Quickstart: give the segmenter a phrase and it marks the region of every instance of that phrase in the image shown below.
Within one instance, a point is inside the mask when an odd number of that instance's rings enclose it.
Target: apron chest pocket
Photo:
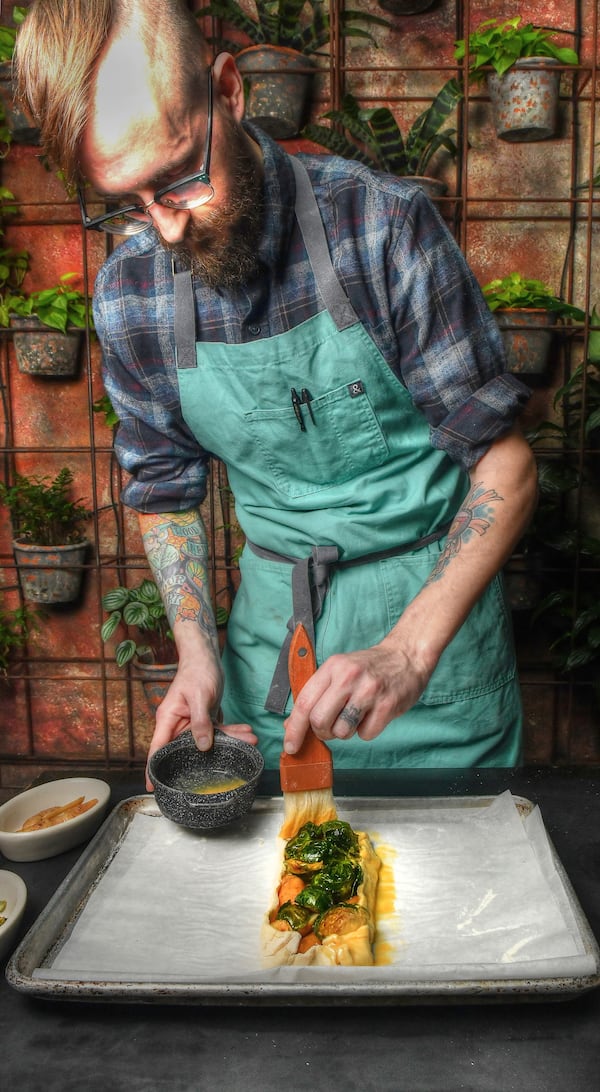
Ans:
[[[365,471],[384,463],[389,453],[388,445],[362,381],[358,379],[352,382],[293,406],[290,393],[289,405],[284,408],[255,409],[244,415],[257,451],[262,455],[266,470],[277,490],[290,497],[297,497],[317,492],[326,486],[350,480]]]

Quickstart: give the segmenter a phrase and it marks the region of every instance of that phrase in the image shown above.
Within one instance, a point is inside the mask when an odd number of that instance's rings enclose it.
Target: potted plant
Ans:
[[[501,278],[497,278],[481,287],[486,301],[495,315],[502,332],[510,372],[532,376],[545,374],[548,365],[554,327],[558,319],[570,318],[580,322],[585,321],[585,312],[557,297],[548,286],[539,280],[525,277],[516,271]]]
[[[197,17],[211,16],[220,19],[242,33],[252,44],[240,50],[240,43],[219,38],[220,47],[233,53],[246,85],[246,118],[255,122],[277,140],[296,136],[300,131],[317,66],[315,56],[322,55],[329,42],[330,30],[329,4],[324,0],[252,0],[257,14],[253,17],[245,12],[236,0],[211,0],[208,6],[197,12]],[[386,20],[366,12],[353,10],[340,13],[340,30],[345,37],[359,37],[373,41],[371,34],[355,24],[390,26]]]
[[[13,486],[0,482],[0,499],[9,509],[13,532],[13,548],[25,599],[38,603],[51,604],[72,602],[79,594],[83,572],[83,564],[87,547],[84,525],[92,513],[79,501],[71,499],[72,472],[65,466],[53,480],[47,477],[16,475]]]
[[[394,116],[388,107],[362,108],[350,92],[344,96],[340,109],[330,111],[322,116],[342,127],[344,131],[316,124],[309,124],[303,131],[304,136],[333,152],[398,176],[409,176],[420,183],[432,196],[443,196],[447,188],[444,182],[426,175],[431,161],[442,148],[451,156],[456,156],[457,149],[454,138],[457,129],[441,127],[463,97],[462,89],[455,79],[450,79],[442,87],[428,108],[420,114],[404,137]]]
[[[485,21],[465,39],[456,41],[454,55],[456,60],[469,60],[469,77],[476,82],[486,81],[493,108],[497,135],[507,141],[530,141],[548,139],[556,132],[560,74],[560,70],[553,70],[553,66],[578,64],[578,54],[569,47],[561,47],[554,42],[554,35],[562,31],[538,27],[531,23],[523,24],[520,15],[507,20],[491,19]]]
[[[6,318],[14,330],[13,338],[18,369],[25,374],[46,377],[71,377],[77,374],[84,328],[93,329],[90,299],[71,284],[78,274],[71,272],[62,275],[55,286],[33,292],[27,295],[21,292],[11,294],[6,301],[6,306],[0,313],[0,323],[6,325]]]
[[[6,131],[0,138],[4,144],[9,146],[12,140],[18,143],[35,144],[39,143],[39,131],[21,108],[15,96],[15,89],[12,77],[12,60],[18,28],[27,16],[27,7],[14,4],[12,14],[13,26],[0,25],[0,103],[4,119],[3,124]]]
[[[102,599],[103,607],[109,614],[101,629],[101,638],[107,643],[121,626],[130,627],[139,632],[140,640],[128,635],[115,648],[115,657],[118,667],[131,662],[141,680],[148,703],[153,710],[160,704],[177,669],[177,651],[162,599],[155,581],[145,577],[139,584],[129,587],[120,585],[106,592]]]

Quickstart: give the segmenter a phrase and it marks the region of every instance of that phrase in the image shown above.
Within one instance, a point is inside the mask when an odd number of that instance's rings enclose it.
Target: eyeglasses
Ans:
[[[153,221],[147,210],[155,204],[172,209],[180,210],[193,209],[209,202],[214,197],[214,190],[209,178],[213,117],[213,96],[212,69],[208,70],[208,93],[207,126],[201,169],[195,173],[184,177],[158,190],[146,205],[135,202],[133,194],[130,203],[116,205],[107,198],[107,212],[93,218],[88,215],[82,189],[78,187],[78,196],[83,224],[86,229],[102,231],[112,234],[131,235],[146,230]]]

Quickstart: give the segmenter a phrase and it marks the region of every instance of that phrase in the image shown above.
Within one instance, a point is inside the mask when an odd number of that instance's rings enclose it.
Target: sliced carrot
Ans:
[[[318,946],[320,942],[313,930],[306,935],[302,937],[297,950],[299,954],[301,954],[307,951],[314,946]]]
[[[279,886],[278,895],[279,906],[281,906],[286,902],[294,902],[298,894],[304,889],[305,885],[304,881],[298,876],[291,873],[286,873],[283,878]]]

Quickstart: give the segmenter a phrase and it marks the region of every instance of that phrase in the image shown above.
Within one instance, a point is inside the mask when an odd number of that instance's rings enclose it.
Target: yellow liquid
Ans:
[[[225,780],[205,783],[187,790],[195,794],[202,795],[214,794],[234,790],[246,784],[245,780],[240,778],[233,778]]]

